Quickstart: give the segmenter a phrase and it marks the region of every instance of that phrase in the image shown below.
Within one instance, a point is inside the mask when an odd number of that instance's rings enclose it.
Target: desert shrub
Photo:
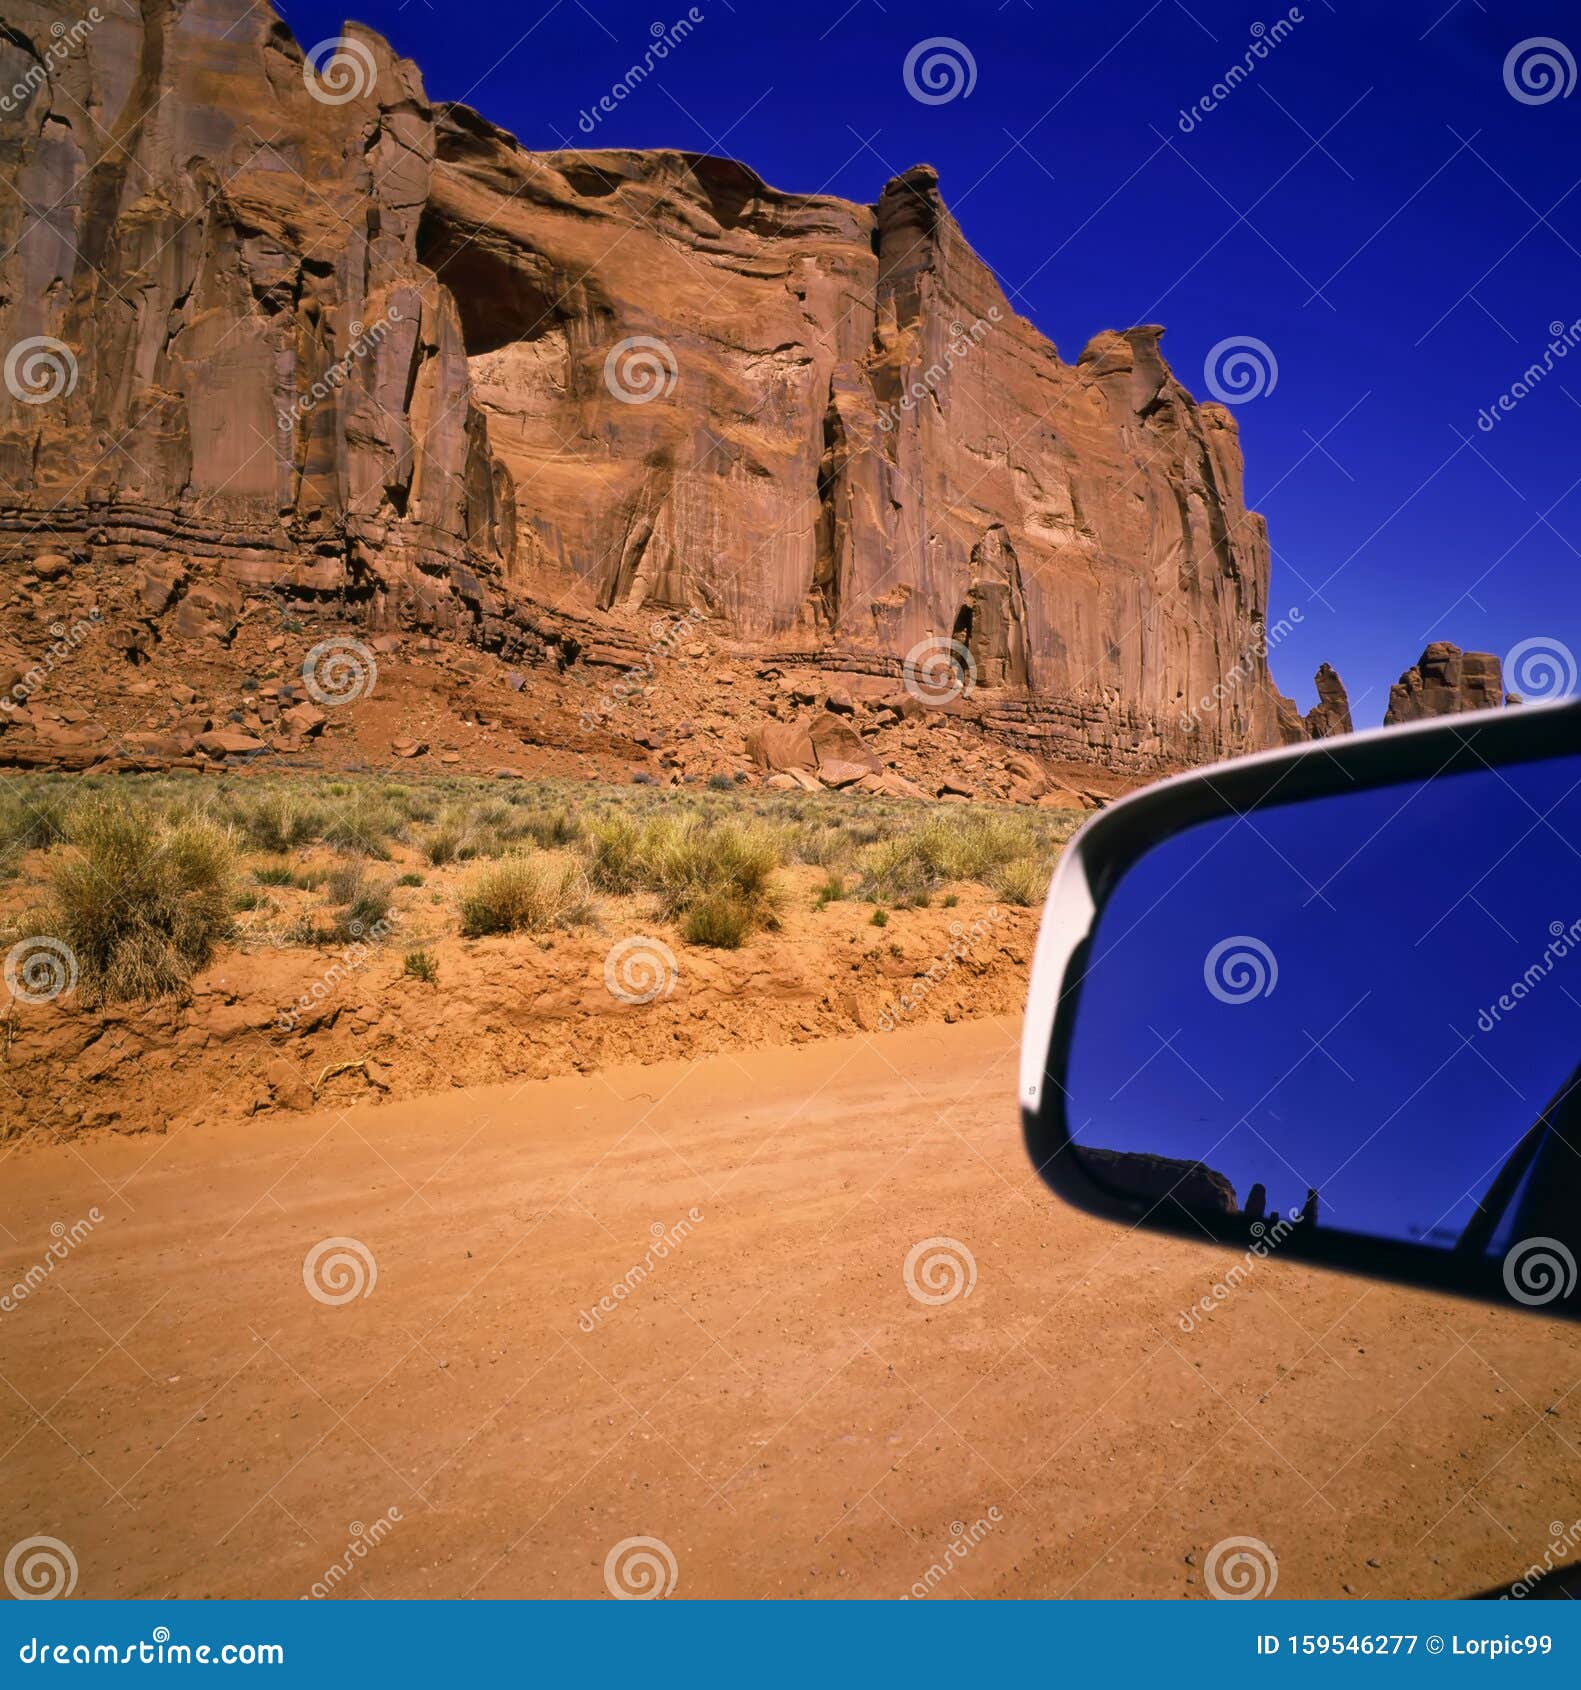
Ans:
[[[656,891],[667,914],[676,917],[711,893],[726,892],[749,906],[770,910],[776,900],[775,877],[782,860],[777,842],[764,824],[725,822],[711,825],[689,817],[667,825],[655,824],[646,842],[643,854],[649,889]]]
[[[248,796],[237,805],[237,818],[248,843],[255,849],[278,854],[288,852],[323,836],[327,816],[322,806],[289,790],[273,788]]]
[[[898,901],[913,901],[951,881],[984,880],[1008,864],[1022,858],[1040,858],[1045,852],[1032,825],[1021,817],[991,811],[953,810],[930,816],[919,827],[870,845],[863,858],[864,886],[868,893]]]
[[[462,933],[468,937],[517,932],[539,933],[586,924],[592,912],[591,888],[581,864],[570,858],[537,854],[508,856],[477,871],[463,889],[460,900]]]
[[[388,802],[364,786],[352,788],[334,782],[327,790],[335,797],[321,835],[326,842],[348,853],[363,854],[379,860],[389,860],[389,842],[400,835],[404,826],[403,818]]]
[[[12,778],[0,785],[0,856],[18,855],[26,851],[48,849],[61,841],[65,834],[69,805],[66,791],[61,787]]]
[[[844,877],[837,873],[830,873],[816,890],[816,905],[820,910],[833,902],[843,901],[849,895]]]
[[[393,889],[389,882],[372,880],[360,865],[345,865],[332,870],[325,881],[326,903],[335,909],[329,937],[342,941],[380,939],[390,918]]]
[[[1005,903],[1021,907],[1031,907],[1040,903],[1046,893],[1051,875],[1050,867],[1040,861],[1031,857],[1017,859],[998,867],[990,873],[987,884],[992,892]]]
[[[738,949],[758,925],[757,914],[752,904],[729,892],[709,892],[693,902],[681,918],[680,929],[683,938],[690,944],[723,949]]]
[[[152,998],[183,989],[232,927],[236,846],[231,832],[204,820],[166,821],[118,801],[93,798],[72,813],[67,836],[71,849],[53,865],[50,916],[54,932],[74,953],[80,972],[80,988],[89,1002],[118,1002]]]
[[[452,812],[441,816],[433,827],[422,839],[420,848],[426,861],[433,867],[441,867],[458,860],[464,860],[474,854],[462,820]]]
[[[406,954],[403,965],[403,974],[407,977],[416,979],[428,984],[436,984],[438,979],[438,962],[428,950],[420,949]]]
[[[519,824],[521,831],[543,849],[567,849],[578,844],[582,836],[582,826],[576,816],[563,804],[550,809],[536,812],[521,818]]]
[[[887,909],[880,907],[874,910],[870,918],[871,925],[880,928],[887,927],[890,918]]]
[[[633,819],[622,812],[597,818],[586,830],[585,845],[588,875],[593,885],[599,890],[615,895],[626,895],[642,889],[642,861],[646,830]]]
[[[425,878],[421,873],[410,871],[399,876],[397,884],[402,887],[420,887],[425,884]]]

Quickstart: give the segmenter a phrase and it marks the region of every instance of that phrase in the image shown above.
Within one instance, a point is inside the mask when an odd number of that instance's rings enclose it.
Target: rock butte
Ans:
[[[42,405],[0,391],[0,541],[14,566],[57,555],[142,570],[148,611],[191,635],[263,591],[334,609],[371,633],[401,629],[470,643],[522,663],[638,648],[660,611],[699,612],[738,655],[812,664],[895,691],[909,655],[931,640],[968,652],[976,686],[954,708],[1021,750],[1138,773],[1329,732],[1348,715],[1338,677],[1306,719],[1272,688],[1265,657],[1269,554],[1263,519],[1245,509],[1236,425],[1224,407],[1197,403],[1168,371],[1154,324],[1098,335],[1071,365],[1015,311],[946,208],[934,169],[920,164],[888,183],[874,206],[773,190],[742,163],[676,151],[531,152],[465,106],[429,104],[418,69],[370,31],[348,24],[337,68],[311,67],[279,16],[250,0],[143,0],[140,18],[115,9],[40,74],[55,7],[13,0],[0,50],[0,85],[34,85],[0,130],[1,167],[18,191],[0,203],[0,345],[47,335],[72,349],[75,385]]]

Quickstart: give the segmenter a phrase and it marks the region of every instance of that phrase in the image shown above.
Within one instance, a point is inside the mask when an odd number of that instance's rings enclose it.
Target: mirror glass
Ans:
[[[1527,1240],[1551,1242],[1519,1270],[1567,1296],[1581,1251],[1581,783],[1581,755],[1258,809],[1194,826],[1151,849],[1126,872],[1100,911],[1079,990],[1066,1081],[1069,1131],[1086,1172],[1109,1191],[1269,1225],[1332,1228],[1400,1242],[1510,1257]]]

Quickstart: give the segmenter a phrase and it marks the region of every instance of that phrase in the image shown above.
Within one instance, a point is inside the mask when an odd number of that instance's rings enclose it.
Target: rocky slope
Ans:
[[[898,176],[872,206],[774,191],[742,164],[675,152],[532,153],[466,108],[430,106],[417,68],[353,24],[333,59],[309,64],[277,15],[250,0],[142,0],[61,44],[52,4],[0,0],[0,82],[32,90],[0,116],[0,167],[18,191],[0,203],[0,337],[12,379],[0,393],[0,540],[14,569],[45,557],[140,584],[116,648],[135,653],[232,617],[234,599],[269,594],[363,629],[466,641],[513,662],[576,665],[593,645],[640,655],[655,615],[682,612],[744,660],[801,663],[894,689],[912,658],[915,688],[953,701],[1013,749],[1136,772],[1276,743],[1281,727],[1263,653],[1269,553],[1261,519],[1245,510],[1234,420],[1172,379],[1153,326],[1099,335],[1072,364],[1013,309],[950,215],[928,166]],[[1184,712],[1230,677],[1219,708],[1187,731]]]

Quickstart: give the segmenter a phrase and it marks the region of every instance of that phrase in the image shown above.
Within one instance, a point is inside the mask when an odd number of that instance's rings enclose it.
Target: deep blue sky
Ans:
[[[1577,918],[1573,841],[1581,830],[1581,758],[1570,757],[1265,808],[1256,818],[1208,822],[1167,839],[1125,875],[1101,913],[1078,1013],[1068,1082],[1072,1130],[1079,1144],[1203,1161],[1229,1177],[1242,1204],[1256,1181],[1283,1214],[1302,1205],[1308,1185],[1320,1187],[1325,1223],[1404,1239],[1458,1235],[1497,1171],[1581,1057],[1581,952],[1564,936]],[[1226,957],[1210,974],[1228,993],[1209,990],[1209,958],[1223,945]],[[1224,912],[1234,909],[1243,931],[1227,937]]]
[[[1349,685],[1359,725],[1381,720],[1389,684],[1431,638],[1504,654],[1527,638],[1581,644],[1581,344],[1489,434],[1476,421],[1550,344],[1550,324],[1581,320],[1581,89],[1538,105],[1513,99],[1503,80],[1506,54],[1527,37],[1555,36],[1581,57],[1581,13],[1572,5],[1469,0],[1305,0],[1302,22],[1188,135],[1178,120],[1288,7],[1176,0],[1113,5],[809,0],[790,6],[704,0],[693,36],[587,141],[576,123],[685,4],[604,0],[361,0],[356,15],[420,62],[432,97],[465,100],[534,146],[670,146],[733,154],[781,188],[874,200],[888,176],[922,159],[938,166],[946,199],[1016,305],[1072,359],[1098,329],[1160,320],[1176,376],[1201,398],[1206,354],[1228,336],[1256,336],[1279,363],[1275,390],[1238,405],[1251,502],[1267,516],[1275,552],[1270,620],[1299,605],[1306,621],[1272,658],[1281,686],[1309,705],[1315,665],[1332,660]],[[931,35],[963,41],[978,68],[972,93],[939,106],[914,101],[901,79],[908,49]],[[343,5],[294,0],[287,16],[304,47],[340,32]]]

